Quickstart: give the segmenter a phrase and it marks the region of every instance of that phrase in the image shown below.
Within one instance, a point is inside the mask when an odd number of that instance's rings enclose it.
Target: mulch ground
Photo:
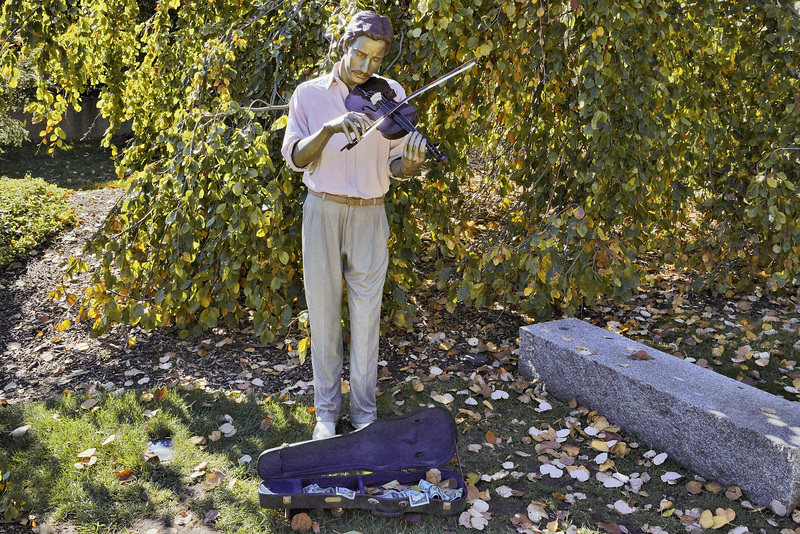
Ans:
[[[309,390],[312,374],[309,360],[302,364],[288,350],[298,339],[290,337],[270,346],[260,344],[247,323],[235,332],[220,327],[197,338],[179,339],[177,329],[162,329],[150,333],[120,324],[98,339],[89,339],[89,325],[74,322],[75,311],[65,301],[54,302],[47,296],[62,280],[68,259],[79,256],[87,240],[92,236],[123,191],[117,187],[97,190],[73,192],[70,199],[78,215],[79,223],[55,237],[25,259],[14,263],[0,275],[0,401],[11,403],[51,398],[67,390],[92,393],[125,389],[149,389],[158,385],[201,385],[205,387],[273,394],[283,391],[301,392]],[[444,295],[428,292],[419,296],[422,300],[416,330],[412,333],[393,329],[380,341],[381,377],[403,380],[411,371],[421,373],[433,365],[454,371],[489,364],[513,367],[518,331],[528,320],[503,310],[467,310],[459,308],[451,315],[439,303]],[[77,295],[89,285],[89,274],[83,274],[68,284]],[[58,333],[56,326],[69,316],[73,324],[66,330]]]

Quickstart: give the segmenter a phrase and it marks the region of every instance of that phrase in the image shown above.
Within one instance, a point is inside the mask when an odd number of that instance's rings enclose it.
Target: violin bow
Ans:
[[[442,76],[430,82],[421,88],[407,96],[399,102],[387,113],[374,122],[366,131],[361,134],[361,139],[378,127],[381,122],[392,114],[404,104],[419,95],[441,84],[459,74],[475,66],[478,62],[478,58],[473,58]],[[349,149],[356,145],[358,141],[344,148]]]

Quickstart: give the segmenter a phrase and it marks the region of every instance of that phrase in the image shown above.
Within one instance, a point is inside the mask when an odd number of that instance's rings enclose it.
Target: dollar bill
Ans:
[[[427,493],[420,491],[413,491],[409,496],[409,501],[410,507],[415,507],[424,505],[429,503],[430,499]]]
[[[310,485],[303,488],[303,493],[318,494],[332,494],[336,493],[336,488],[323,488],[319,486],[319,485],[315,483]]]
[[[342,496],[347,499],[354,500],[356,495],[355,491],[348,488],[340,487],[336,487],[336,494]]]
[[[321,487],[317,484],[312,484],[303,488],[303,493],[321,493],[323,492]]]

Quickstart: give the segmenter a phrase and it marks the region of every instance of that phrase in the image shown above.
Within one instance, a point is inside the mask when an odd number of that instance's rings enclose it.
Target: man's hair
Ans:
[[[384,41],[387,45],[386,50],[388,51],[393,39],[393,32],[391,23],[388,18],[382,16],[372,11],[361,11],[353,16],[350,20],[343,34],[338,43],[338,49],[340,56],[343,56],[348,47],[359,37],[364,36],[374,40]]]

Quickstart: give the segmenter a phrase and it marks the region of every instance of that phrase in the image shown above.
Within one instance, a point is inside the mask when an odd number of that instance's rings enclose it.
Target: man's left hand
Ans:
[[[425,161],[426,157],[426,141],[423,135],[419,132],[415,132],[408,137],[404,145],[403,154],[401,162],[401,168],[403,176],[413,176],[417,174]]]

